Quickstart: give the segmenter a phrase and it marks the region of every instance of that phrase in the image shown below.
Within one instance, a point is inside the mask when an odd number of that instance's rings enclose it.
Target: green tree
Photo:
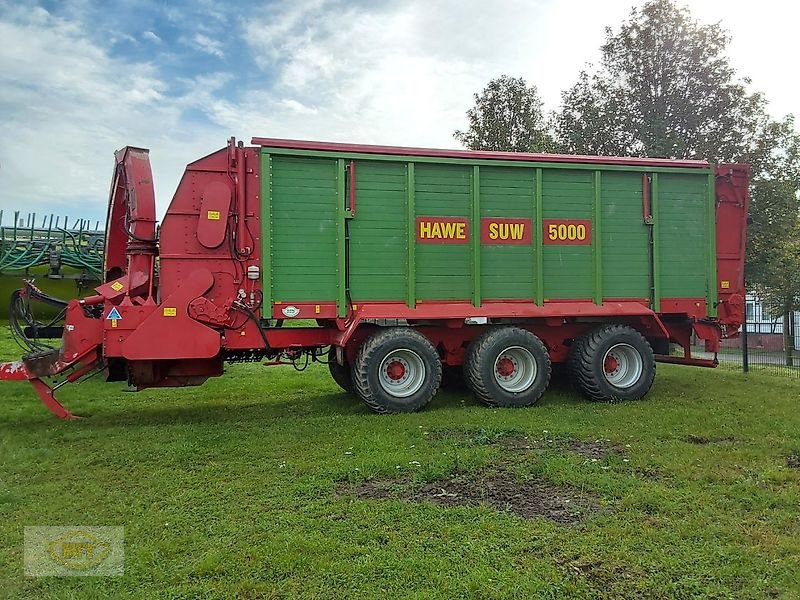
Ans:
[[[796,133],[792,118],[787,118],[784,122],[771,124],[764,137],[763,146],[772,152],[760,152],[763,161],[751,188],[751,222],[748,229],[746,276],[749,285],[763,301],[770,315],[783,319],[784,346],[787,350],[787,365],[793,365],[793,357],[790,351],[794,346],[790,323],[792,311],[800,311],[800,217],[798,213],[800,182],[800,136]]]
[[[687,9],[670,0],[652,0],[632,12],[617,31],[607,28],[599,68],[582,72],[576,84],[562,94],[562,105],[552,118],[557,147],[561,152],[707,159],[716,162],[746,162],[753,166],[747,272],[748,283],[785,317],[798,306],[797,218],[800,205],[800,141],[791,115],[780,122],[769,118],[765,97],[749,90],[750,80],[739,78],[725,56],[729,37],[719,24],[707,25],[698,23]]]
[[[583,72],[574,86],[562,94],[562,106],[554,118],[555,140],[562,152],[709,159],[722,162],[738,159],[756,149],[767,121],[764,97],[748,91],[749,80],[737,78],[725,55],[729,37],[719,24],[703,25],[694,20],[689,11],[670,0],[653,0],[634,10],[617,32],[606,27],[606,38],[601,50],[600,68],[592,72]]]
[[[454,137],[468,148],[478,150],[526,152],[543,152],[550,151],[553,145],[542,110],[542,104],[535,86],[529,86],[523,78],[515,78],[504,75],[490,81],[480,93],[474,95],[475,105],[467,111],[468,127],[466,131],[454,131]]]

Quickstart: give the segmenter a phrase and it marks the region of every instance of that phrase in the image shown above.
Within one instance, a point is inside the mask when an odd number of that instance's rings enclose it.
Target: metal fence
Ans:
[[[718,357],[721,366],[748,372],[760,372],[800,379],[800,312],[795,312],[785,316],[778,310],[754,294],[748,294],[746,308],[746,323],[737,339],[723,340]],[[712,358],[712,355],[704,352],[702,345],[698,343],[693,352],[702,357]]]

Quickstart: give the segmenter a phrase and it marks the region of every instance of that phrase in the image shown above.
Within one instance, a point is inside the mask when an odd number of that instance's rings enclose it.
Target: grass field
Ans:
[[[586,403],[564,387],[555,386],[535,409],[493,410],[480,406],[466,394],[441,393],[427,411],[412,415],[376,416],[339,390],[319,365],[297,374],[289,367],[265,369],[259,365],[234,365],[224,377],[199,388],[125,393],[122,386],[94,380],[60,390],[66,405],[86,419],[61,423],[42,408],[26,383],[0,383],[0,596],[15,598],[231,597],[250,598],[596,598],[727,598],[800,597],[800,385],[791,379],[660,365],[654,389],[646,401],[615,405]],[[120,578],[27,578],[22,575],[24,525],[121,525],[125,527],[125,574]],[[3,329],[0,356],[17,357]]]

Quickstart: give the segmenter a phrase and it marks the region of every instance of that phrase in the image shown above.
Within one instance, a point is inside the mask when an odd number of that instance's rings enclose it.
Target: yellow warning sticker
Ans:
[[[208,210],[207,215],[208,220],[220,220],[221,216],[219,211],[209,211]]]
[[[118,324],[118,321],[116,320],[112,320],[111,323],[111,327],[113,328],[117,328]]]
[[[177,308],[175,307],[164,307],[163,310],[163,316],[166,317],[176,317],[177,315]]]
[[[729,289],[730,287],[730,281],[728,280],[722,280],[720,283],[720,287],[723,289]]]
[[[121,282],[117,281],[116,281],[110,285],[111,289],[112,289],[117,292],[118,292],[124,288],[124,286]]]

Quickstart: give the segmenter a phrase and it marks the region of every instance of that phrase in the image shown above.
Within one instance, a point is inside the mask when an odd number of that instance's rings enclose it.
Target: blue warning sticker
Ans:
[[[116,307],[113,307],[106,318],[108,320],[121,320],[122,316],[121,315]]]

